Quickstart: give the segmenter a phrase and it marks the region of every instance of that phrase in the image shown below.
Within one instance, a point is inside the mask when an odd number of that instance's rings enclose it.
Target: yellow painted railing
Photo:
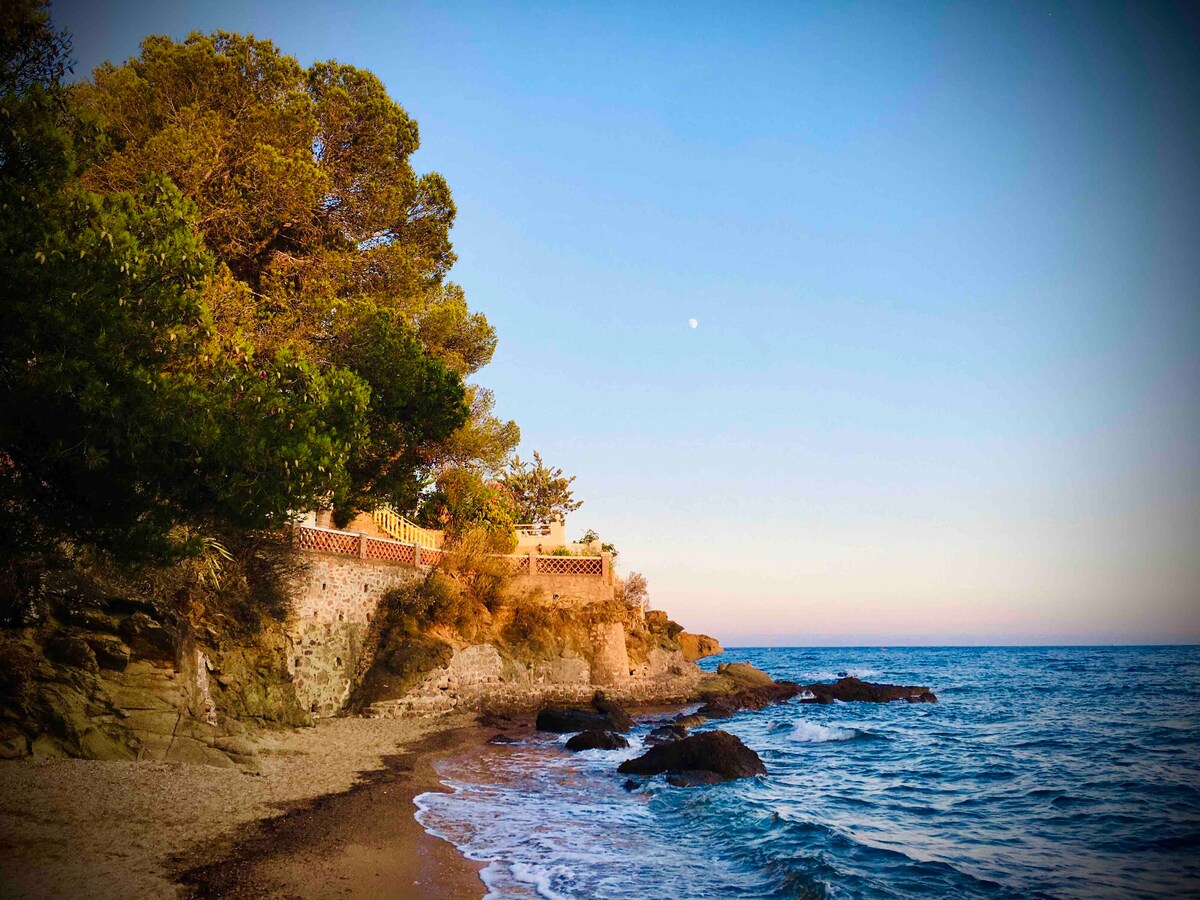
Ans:
[[[423,528],[413,523],[386,505],[373,510],[372,517],[377,526],[395,540],[407,543],[415,543],[428,549],[439,549],[442,542],[442,532]]]

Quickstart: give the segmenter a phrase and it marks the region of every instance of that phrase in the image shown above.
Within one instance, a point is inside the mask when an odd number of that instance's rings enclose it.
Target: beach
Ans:
[[[413,796],[441,789],[432,761],[481,745],[496,730],[480,728],[470,715],[412,719],[334,718],[297,731],[266,732],[257,741],[261,775],[241,769],[158,762],[105,762],[60,758],[0,763],[0,896],[98,898],[208,896],[331,896],[480,897],[484,892],[476,864],[467,861],[448,843],[426,833],[414,819]]]

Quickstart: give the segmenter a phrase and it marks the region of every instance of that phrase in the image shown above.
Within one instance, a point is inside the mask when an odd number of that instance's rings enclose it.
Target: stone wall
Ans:
[[[364,712],[371,717],[400,717],[410,715],[432,715],[463,709],[513,710],[534,708],[547,703],[588,703],[599,687],[611,698],[623,702],[688,702],[693,696],[701,675],[699,668],[685,661],[678,651],[653,650],[648,661],[612,684],[596,684],[589,661],[577,656],[565,656],[525,663],[506,657],[492,644],[475,644],[457,651],[447,665],[434,670],[415,688],[400,699],[373,704]],[[620,643],[623,649],[625,636],[622,632]]]
[[[593,603],[611,601],[614,597],[614,587],[611,580],[594,575],[540,575],[520,575],[512,577],[511,588],[514,594],[523,594],[563,605],[585,605]]]
[[[313,553],[307,576],[294,597],[295,618],[289,629],[291,644],[288,665],[295,682],[297,698],[304,709],[317,716],[330,716],[340,711],[348,698],[356,675],[364,670],[362,653],[380,598],[392,588],[417,581],[424,577],[424,571],[410,567],[376,562],[365,563],[350,557]]]

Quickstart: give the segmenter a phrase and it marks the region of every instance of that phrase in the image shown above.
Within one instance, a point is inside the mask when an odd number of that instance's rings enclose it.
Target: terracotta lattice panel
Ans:
[[[537,574],[544,575],[603,575],[603,560],[598,557],[565,557],[548,556],[537,558]]]
[[[359,552],[358,536],[354,534],[304,527],[299,527],[297,531],[297,542],[300,548],[313,551],[357,556]]]
[[[414,547],[410,544],[368,537],[366,541],[366,558],[375,559],[411,565],[415,565]],[[422,549],[422,560],[423,562],[425,553],[430,552]]]

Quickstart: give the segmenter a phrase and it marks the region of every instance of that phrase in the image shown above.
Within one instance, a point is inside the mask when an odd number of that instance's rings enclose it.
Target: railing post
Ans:
[[[367,547],[366,534],[360,532],[358,535],[358,540],[359,558],[365,560],[367,557]]]
[[[414,565],[419,568],[421,565],[421,547],[419,542],[413,541],[413,549]]]

